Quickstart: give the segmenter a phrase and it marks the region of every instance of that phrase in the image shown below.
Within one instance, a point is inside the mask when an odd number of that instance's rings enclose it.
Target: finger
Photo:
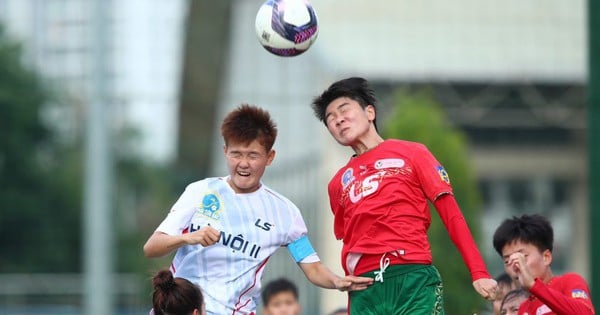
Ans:
[[[364,290],[368,288],[368,286],[361,285],[363,286],[353,286],[351,289],[351,291],[360,291]]]
[[[208,232],[207,237],[211,242],[216,243],[220,238],[220,234],[217,234],[209,233]]]
[[[356,279],[352,281],[353,283],[358,284],[371,284],[375,281],[372,279],[369,278],[365,279]]]

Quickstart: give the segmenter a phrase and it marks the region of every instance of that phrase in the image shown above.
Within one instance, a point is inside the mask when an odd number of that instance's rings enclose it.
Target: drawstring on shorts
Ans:
[[[383,275],[383,274],[387,268],[390,264],[390,259],[387,257],[385,257],[387,253],[385,253],[381,256],[380,263],[380,270],[374,272],[375,276],[375,281],[378,281],[382,283],[384,282]]]

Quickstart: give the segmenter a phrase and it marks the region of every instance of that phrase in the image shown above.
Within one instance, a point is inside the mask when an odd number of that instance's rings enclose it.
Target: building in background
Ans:
[[[269,54],[257,42],[254,32],[254,17],[263,0],[236,0],[233,7],[231,32],[225,81],[221,85],[217,122],[231,109],[243,102],[256,104],[269,109],[279,126],[276,159],[265,175],[265,182],[293,200],[304,214],[311,238],[325,264],[341,274],[339,255],[341,244],[333,238],[332,221],[325,189],[329,178],[352,152],[335,144],[322,124],[314,118],[309,106],[312,98],[337,79],[353,75],[364,76],[374,83],[382,103],[381,112],[388,110],[391,92],[399,86],[409,91],[429,88],[434,98],[442,104],[452,123],[466,132],[471,144],[471,157],[479,180],[484,202],[481,248],[493,272],[499,272],[501,264],[491,245],[491,234],[503,218],[526,211],[542,212],[550,217],[556,229],[557,268],[574,270],[585,276],[589,274],[588,260],[584,95],[586,80],[586,9],[584,0],[547,0],[543,6],[517,0],[489,2],[458,0],[453,2],[392,0],[379,2],[355,0],[311,0],[319,19],[319,37],[307,53],[293,58],[282,58]],[[139,153],[151,160],[165,162],[172,160],[176,150],[177,111],[182,43],[187,1],[112,1],[112,23],[106,27],[113,44],[110,52],[113,102],[116,127],[132,124],[141,134]],[[65,94],[60,97],[77,106],[71,111],[48,114],[59,121],[66,134],[79,128],[78,111],[84,108],[90,55],[86,45],[90,12],[85,0],[0,0],[0,19],[14,36],[25,43],[27,61]],[[284,275],[297,280],[302,305],[307,314],[325,313],[346,304],[345,293],[316,289],[306,281],[284,250],[270,260],[264,280]],[[216,137],[212,150],[216,161],[212,175],[224,175],[227,169],[221,160],[222,148],[220,137]]]
[[[380,115],[389,109],[391,94],[396,88],[412,91],[427,88],[443,107],[453,124],[465,132],[471,145],[471,158],[482,190],[483,204],[481,249],[493,273],[500,273],[502,265],[491,244],[491,237],[496,227],[504,218],[524,212],[540,212],[551,218],[556,230],[555,268],[558,272],[568,269],[589,275],[587,227],[585,120],[586,42],[585,1],[548,0],[543,6],[516,0],[489,3],[473,0],[463,0],[444,3],[437,1],[390,1],[368,2],[357,0],[335,1],[311,0],[319,19],[319,37],[307,53],[293,58],[281,58],[269,54],[254,40],[253,18],[262,0],[238,0],[234,7],[229,66],[219,109],[222,115],[242,100],[268,107],[281,127],[277,157],[264,180],[295,201],[304,213],[311,237],[325,263],[339,272],[339,242],[333,239],[331,217],[326,192],[328,179],[347,159],[352,152],[335,144],[323,126],[313,117],[309,105],[313,97],[337,79],[357,75],[372,80],[381,99]],[[345,304],[345,294],[320,289],[320,309],[314,308],[315,291],[299,277],[302,305],[309,305],[308,313],[326,312]],[[296,274],[296,268],[285,254],[272,260],[265,277]],[[219,155],[221,143],[217,140],[214,154]],[[217,164],[214,170],[225,170],[224,166]]]
[[[174,159],[178,101],[184,26],[188,0],[164,1],[148,1],[144,0],[114,1],[110,3],[110,21],[105,30],[110,43],[106,56],[108,60],[110,80],[108,84],[111,96],[111,108],[116,130],[123,128],[133,128],[140,136],[137,147],[130,150],[155,162],[166,163]],[[91,2],[83,0],[0,0],[0,21],[14,38],[24,44],[26,58],[25,62],[38,71],[58,94],[58,101],[75,106],[49,113],[49,119],[62,122],[57,127],[67,138],[84,131],[81,111],[85,110],[90,80],[91,53],[89,48],[91,15]]]

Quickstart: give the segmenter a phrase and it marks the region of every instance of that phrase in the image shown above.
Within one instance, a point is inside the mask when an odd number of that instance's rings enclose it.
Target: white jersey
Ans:
[[[205,297],[207,314],[254,314],[260,295],[262,273],[269,257],[278,249],[302,238],[306,238],[307,228],[299,210],[292,202],[263,184],[257,191],[245,194],[237,194],[229,185],[226,178],[209,178],[190,184],[174,205],[168,215],[156,230],[171,235],[178,235],[198,230],[209,224],[221,232],[220,241],[211,246],[186,245],[178,249],[171,266],[172,271],[176,277],[181,277],[199,285]]]

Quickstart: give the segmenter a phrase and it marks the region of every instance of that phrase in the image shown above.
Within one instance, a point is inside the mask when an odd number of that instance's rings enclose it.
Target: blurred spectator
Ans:
[[[505,272],[495,278],[498,284],[498,289],[496,297],[492,302],[493,314],[495,315],[499,315],[501,310],[501,305],[503,300],[507,293],[518,288],[518,284],[514,281],[513,282],[512,278]]]
[[[149,314],[154,315],[181,314],[205,315],[204,300],[203,296],[199,287],[187,280],[182,278],[175,278],[169,269],[162,269],[153,277],[153,285],[154,289],[152,297],[153,310]]]
[[[529,293],[523,289],[516,289],[512,290],[506,294],[501,303],[500,311],[500,315],[518,315],[519,306],[529,297]]]
[[[262,292],[263,310],[263,315],[300,315],[301,311],[301,306],[298,300],[299,296],[297,287],[290,281],[284,278],[279,278],[281,279],[274,280],[268,283],[264,288]]]

